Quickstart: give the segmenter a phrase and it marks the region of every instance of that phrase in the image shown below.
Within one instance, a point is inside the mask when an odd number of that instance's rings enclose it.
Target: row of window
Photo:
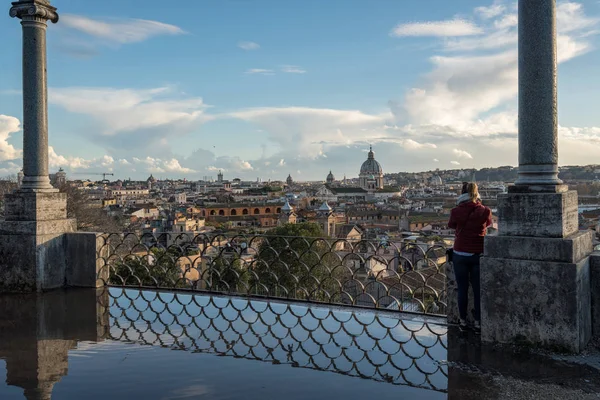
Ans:
[[[210,210],[209,215],[212,216],[226,216],[225,211],[226,210],[222,209],[217,211],[215,210]],[[229,215],[232,216],[237,216],[238,214],[237,210],[235,209],[231,209]],[[253,211],[253,215],[259,215],[261,214],[260,209],[256,208]],[[241,215],[249,215],[250,213],[249,209],[243,209]],[[271,208],[266,208],[265,210],[265,214],[271,214],[272,212]],[[280,212],[281,214],[281,208],[277,208],[275,212],[279,214]],[[204,209],[202,212],[202,216],[206,216],[206,212]]]

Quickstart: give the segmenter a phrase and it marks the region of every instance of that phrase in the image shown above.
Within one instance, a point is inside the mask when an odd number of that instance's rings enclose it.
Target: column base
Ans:
[[[488,342],[525,345],[575,353],[581,352],[591,338],[591,301],[589,256],[576,263],[485,257],[481,261],[481,276],[482,340]]]
[[[64,287],[66,282],[67,258],[65,233],[76,232],[76,220],[67,218],[66,203],[66,194],[57,193],[17,192],[6,196],[6,220],[0,222],[0,292],[28,292],[39,291]]]

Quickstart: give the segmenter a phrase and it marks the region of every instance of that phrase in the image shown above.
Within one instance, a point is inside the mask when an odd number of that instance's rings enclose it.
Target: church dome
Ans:
[[[373,150],[372,152],[372,146],[368,154],[368,159],[362,164],[360,172],[361,175],[378,175],[383,174],[382,168],[380,164],[375,160]]]
[[[335,181],[335,178],[333,174],[332,175],[332,171],[331,170],[327,176],[326,181],[329,183],[331,183]]]

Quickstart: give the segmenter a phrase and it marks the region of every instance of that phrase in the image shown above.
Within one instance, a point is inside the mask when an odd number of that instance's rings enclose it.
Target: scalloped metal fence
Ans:
[[[442,246],[429,247],[423,243],[405,242],[388,242],[307,237],[287,237],[268,235],[222,235],[162,233],[158,234],[107,234],[98,236],[97,251],[98,282],[103,285],[145,288],[186,290],[364,307],[425,314],[446,315],[447,301],[446,262],[446,249]]]
[[[447,340],[447,326],[416,317],[412,320],[400,319],[392,313],[333,307],[327,305],[291,303],[205,294],[199,295],[177,292],[168,293],[120,288],[111,288],[101,304],[107,315],[103,336],[108,339],[157,346],[196,353],[207,353],[330,372],[397,385],[404,385],[443,392],[448,391]]]

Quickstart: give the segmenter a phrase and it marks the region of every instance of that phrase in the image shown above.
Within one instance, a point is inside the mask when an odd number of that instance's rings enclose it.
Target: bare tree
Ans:
[[[6,195],[11,193],[17,189],[17,179],[16,175],[10,175],[0,179],[0,217],[4,217],[4,198]]]
[[[116,233],[123,231],[123,222],[117,218],[110,217],[104,209],[94,204],[85,190],[82,190],[67,183],[59,188],[60,192],[67,194],[67,214],[68,218],[75,218],[77,221],[77,230],[82,231]]]

